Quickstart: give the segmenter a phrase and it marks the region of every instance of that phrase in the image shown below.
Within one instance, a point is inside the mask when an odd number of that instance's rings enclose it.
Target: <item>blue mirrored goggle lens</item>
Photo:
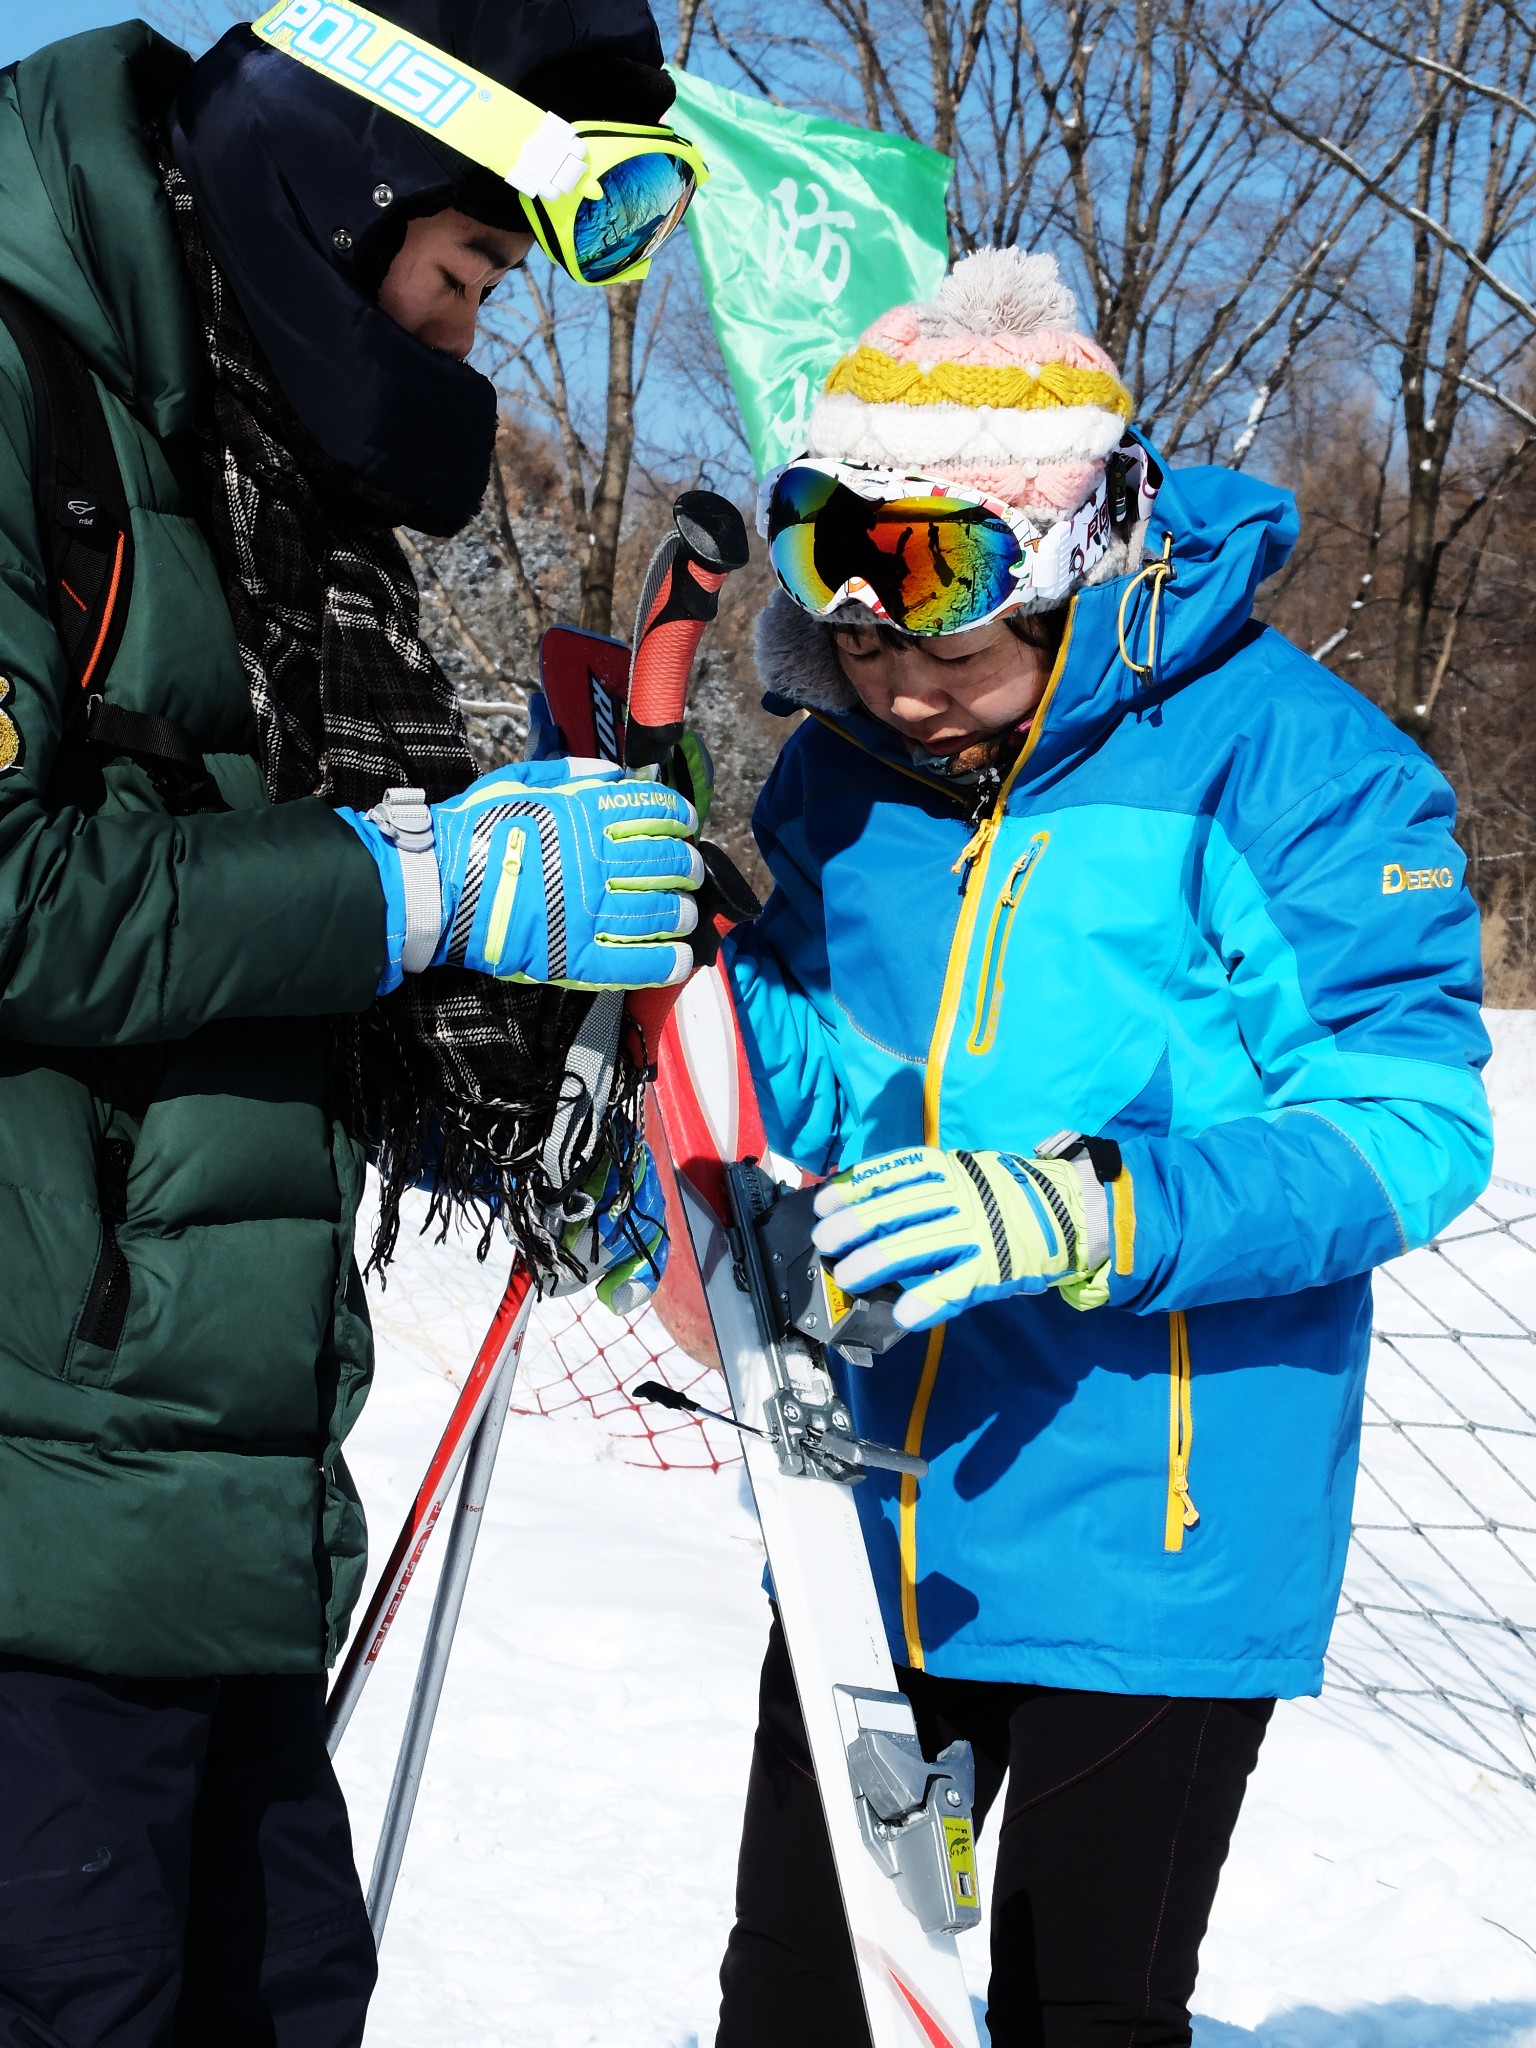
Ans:
[[[584,200],[577,209],[573,236],[575,256],[581,276],[590,283],[601,283],[654,254],[679,224],[696,190],[692,168],[683,160],[664,153],[649,153],[625,160],[602,174],[603,192],[601,198]]]

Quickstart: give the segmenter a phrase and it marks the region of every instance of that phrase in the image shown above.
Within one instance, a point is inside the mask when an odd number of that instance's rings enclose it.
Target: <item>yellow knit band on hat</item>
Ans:
[[[845,393],[866,403],[921,406],[943,404],[1028,410],[1056,407],[1097,406],[1129,422],[1133,411],[1131,395],[1119,380],[1107,372],[1047,362],[1036,373],[1022,367],[971,365],[942,360],[929,367],[899,361],[875,348],[860,346],[838,361],[824,387],[830,393]]]

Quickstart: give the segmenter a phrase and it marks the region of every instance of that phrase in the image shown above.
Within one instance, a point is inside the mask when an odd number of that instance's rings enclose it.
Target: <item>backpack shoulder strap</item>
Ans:
[[[47,576],[50,614],[65,655],[71,686],[65,709],[65,731],[107,752],[132,756],[140,762],[173,813],[226,808],[193,735],[176,720],[106,703],[103,691],[126,625],[134,568],[134,544],[126,492],[99,391],[80,350],[51,320],[8,286],[0,282],[0,319],[18,346],[32,386],[37,423],[37,455],[34,494]]]
[[[133,538],[125,491],[101,398],[82,354],[54,323],[6,285],[0,283],[0,316],[21,353],[33,390],[37,422],[38,456],[34,488],[53,621],[66,657],[73,689],[67,723],[77,729],[87,722],[93,700],[99,700],[126,622],[133,571]]]

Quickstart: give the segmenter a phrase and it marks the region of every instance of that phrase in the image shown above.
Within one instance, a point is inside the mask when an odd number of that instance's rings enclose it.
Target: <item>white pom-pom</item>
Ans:
[[[979,250],[957,262],[941,286],[934,308],[922,325],[931,332],[960,331],[976,334],[1001,333],[1027,334],[1042,329],[1072,331],[1077,325],[1076,299],[1071,289],[1061,280],[1056,256],[1048,253],[1030,253],[1011,247]]]

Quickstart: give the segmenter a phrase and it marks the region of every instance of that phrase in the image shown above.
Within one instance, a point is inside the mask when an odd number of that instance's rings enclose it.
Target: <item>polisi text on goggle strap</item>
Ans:
[[[477,90],[478,80],[444,63],[441,51],[418,44],[332,0],[288,0],[288,4],[263,19],[258,27],[268,40],[280,39],[288,50],[333,74],[351,90],[359,89],[432,128],[440,128]]]

